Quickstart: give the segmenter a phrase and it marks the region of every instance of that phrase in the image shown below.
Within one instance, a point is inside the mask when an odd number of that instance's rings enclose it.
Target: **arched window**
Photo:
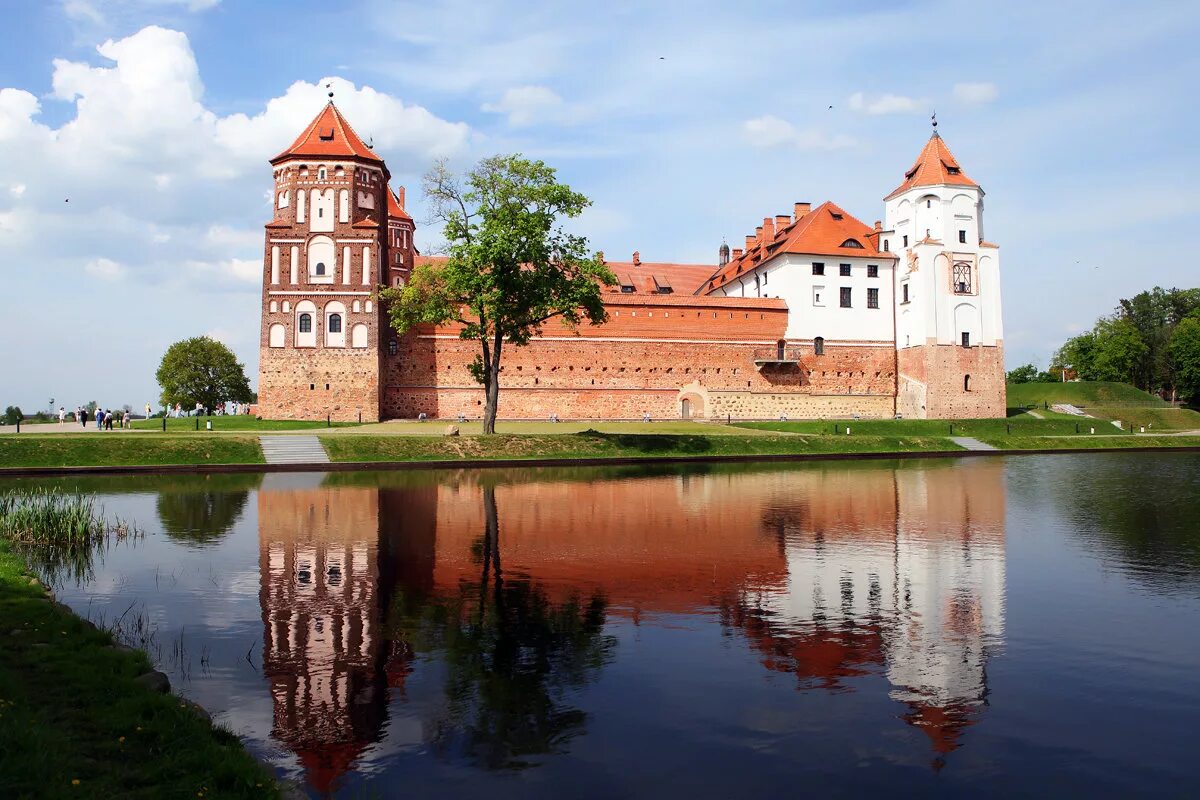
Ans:
[[[324,330],[324,347],[346,347],[346,340],[344,330],[344,324],[346,309],[343,303],[336,301],[331,301],[324,306],[323,312],[325,321]]]
[[[299,315],[299,333],[312,333],[312,316],[308,313],[303,313]]]
[[[368,327],[364,324],[357,324],[353,326],[351,333],[352,347],[357,348],[366,348],[368,345]]]
[[[782,361],[785,359],[786,351],[786,341],[781,339],[777,341],[777,347],[776,352],[778,361]]]
[[[285,346],[285,330],[284,325],[276,323],[271,325],[269,329],[269,346],[272,348],[281,348]]]
[[[858,249],[863,249],[863,245],[855,239],[851,238],[844,241],[839,247],[845,248]]]
[[[970,386],[971,376],[968,374],[964,375],[963,390],[968,393],[971,389]]]
[[[342,318],[340,314],[334,313],[329,316],[328,325],[328,329],[329,333],[342,333]]]
[[[885,252],[889,252],[890,248],[890,241],[885,239],[883,242],[883,251]]]
[[[315,275],[322,276],[326,275],[326,266],[324,262],[318,262],[315,267]]]
[[[953,267],[953,291],[957,294],[972,294],[972,273],[971,264],[964,262],[956,262]]]
[[[823,337],[816,337],[814,340],[814,355],[824,355],[824,343],[825,341]]]
[[[325,167],[320,167],[318,170],[318,180],[323,181],[327,180],[327,171]]]

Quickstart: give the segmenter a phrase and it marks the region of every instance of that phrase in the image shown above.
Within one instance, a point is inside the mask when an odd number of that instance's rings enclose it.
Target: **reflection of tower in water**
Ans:
[[[1002,464],[991,460],[890,470],[842,470],[827,472],[818,483],[798,479],[785,497],[765,503],[763,525],[777,533],[786,552],[788,567],[787,591],[746,594],[724,610],[728,622],[744,630],[770,669],[796,674],[802,687],[846,688],[846,678],[882,671],[891,685],[889,696],[908,707],[902,717],[928,735],[940,767],[941,757],[958,747],[963,730],[974,722],[987,697],[986,657],[1004,636],[1004,500]]]
[[[269,683],[274,707],[273,736],[297,755],[311,787],[324,795],[382,733],[385,721],[389,678],[403,680],[406,668],[388,668],[389,651],[381,633],[381,608],[388,602],[397,571],[420,569],[422,560],[409,553],[395,554],[387,536],[381,552],[380,526],[389,493],[373,488],[321,487],[321,475],[269,475],[258,494],[260,565],[260,598],[264,627],[263,672]],[[420,577],[404,575],[420,586]],[[388,577],[380,591],[380,576]],[[397,557],[407,566],[396,567]]]

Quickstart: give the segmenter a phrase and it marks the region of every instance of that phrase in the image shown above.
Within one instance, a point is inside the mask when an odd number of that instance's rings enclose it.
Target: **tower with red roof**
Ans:
[[[935,127],[931,136],[900,185],[885,198],[885,230],[882,237],[900,257],[896,277],[897,412],[906,417],[933,418],[982,418],[1006,416],[1006,402],[998,247],[984,239],[982,188],[966,174]]]
[[[396,285],[406,279],[412,266],[412,220],[403,207],[403,188],[397,195],[389,185],[390,175],[384,162],[354,130],[331,100],[287,149],[271,159],[275,182],[272,204],[275,216],[265,229],[258,413],[267,418],[295,418],[375,421],[381,418],[380,362],[386,322],[375,296],[379,285]]]

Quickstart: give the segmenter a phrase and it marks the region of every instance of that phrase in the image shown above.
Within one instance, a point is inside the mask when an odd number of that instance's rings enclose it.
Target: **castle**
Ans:
[[[900,183],[884,200],[884,219],[868,226],[835,204],[795,203],[792,213],[766,217],[739,249],[721,245],[716,265],[641,262],[606,262],[619,281],[605,290],[608,323],[574,329],[552,320],[528,346],[508,349],[501,367],[500,418],[790,418],[1002,418],[1006,413],[998,246],[983,240],[983,190],[963,171],[936,129]],[[379,286],[403,286],[415,265],[439,261],[416,252],[413,219],[405,210],[404,190],[393,191],[385,162],[358,136],[331,100],[289,147],[270,161],[274,169],[274,218],[265,228],[258,409],[262,417],[376,421],[392,418],[481,416],[484,392],[468,371],[479,344],[459,339],[457,326],[421,327],[401,336],[392,331],[375,295]]]

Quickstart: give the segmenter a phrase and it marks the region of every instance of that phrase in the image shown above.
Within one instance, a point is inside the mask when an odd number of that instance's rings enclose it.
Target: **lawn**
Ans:
[[[87,434],[9,435],[0,436],[0,467],[115,466],[187,464],[243,464],[263,463],[264,459],[256,437],[243,435],[201,436],[98,433]]]
[[[756,430],[818,435],[843,435],[848,427],[852,436],[966,436],[980,438],[984,436],[1062,436],[1088,433],[1090,427],[1095,427],[1098,433],[1122,433],[1109,423],[1083,418],[1058,415],[1051,419],[1037,419],[1027,414],[1018,414],[1007,419],[959,420],[864,420],[761,422],[735,423],[736,427]]]
[[[1000,449],[1023,450],[1056,449],[1089,449],[1151,447],[1164,448],[1187,447],[1200,447],[1200,436],[1105,435],[1087,436],[1049,436],[1045,437],[1021,435],[1005,436],[994,436],[982,435],[979,439]]]
[[[1166,405],[1162,400],[1129,384],[1116,382],[1081,382],[1072,382],[1007,384],[1007,402],[1010,407],[1024,407],[1030,405],[1041,407],[1045,404],[1068,403],[1081,407],[1093,405],[1137,403],[1152,406]]]
[[[541,435],[531,434],[515,435],[439,437],[330,435],[321,438],[331,459],[345,462],[504,459],[726,456],[887,452],[957,450],[957,446],[945,439],[909,436],[868,436],[846,437],[824,436],[734,435],[614,433],[585,431],[573,434]]]
[[[280,796],[272,776],[245,751],[234,734],[213,726],[171,694],[155,694],[133,680],[150,667],[143,652],[116,650],[108,634],[92,629],[67,609],[45,599],[41,585],[32,584],[21,560],[0,539],[0,608],[5,644],[0,649],[0,798],[136,798],[195,797],[272,798]]]
[[[528,434],[547,435],[574,434],[593,429],[606,433],[700,435],[704,436],[723,435],[749,436],[746,430],[722,424],[672,419],[650,422],[639,422],[586,420],[554,423],[538,420],[497,421],[496,428],[497,434],[520,435]],[[434,421],[393,420],[352,429],[337,431],[338,435],[367,435],[443,436],[450,425],[457,427],[462,435],[482,434],[482,423],[478,420],[469,420],[463,423],[443,419]]]

